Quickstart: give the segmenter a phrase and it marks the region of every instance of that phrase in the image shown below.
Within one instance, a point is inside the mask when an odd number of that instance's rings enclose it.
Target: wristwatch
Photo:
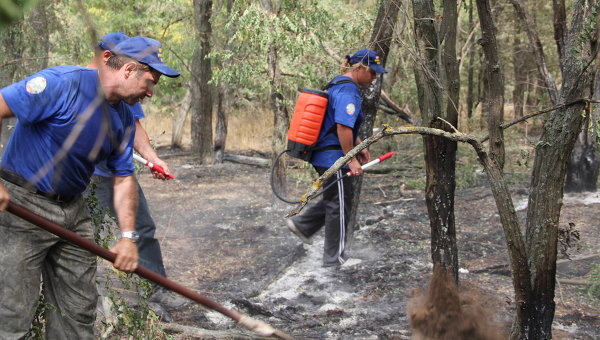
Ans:
[[[126,231],[121,233],[121,238],[127,238],[131,240],[135,243],[139,240],[139,234],[135,231]]]

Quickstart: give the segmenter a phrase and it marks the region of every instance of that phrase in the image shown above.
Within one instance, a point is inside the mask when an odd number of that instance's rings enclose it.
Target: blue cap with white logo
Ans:
[[[145,37],[137,36],[124,40],[116,45],[111,52],[128,56],[137,60],[142,63],[146,64],[155,70],[169,77],[178,77],[180,74],[168,66],[163,62],[163,58],[161,44],[159,41]]]
[[[381,59],[375,51],[367,49],[363,49],[350,56],[346,56],[350,64],[353,65],[357,63],[361,63],[365,65],[370,67],[371,69],[377,73],[385,73],[389,72],[381,65]]]
[[[109,33],[103,36],[97,46],[104,50],[107,50],[112,52],[113,48],[118,44],[123,41],[130,38],[129,36],[121,32],[112,32],[114,33]]]

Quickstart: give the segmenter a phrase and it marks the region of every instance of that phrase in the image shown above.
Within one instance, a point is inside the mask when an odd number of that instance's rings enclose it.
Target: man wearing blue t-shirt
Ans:
[[[362,100],[359,86],[368,86],[375,80],[377,73],[384,73],[388,72],[381,65],[380,58],[375,51],[363,49],[350,56],[346,56],[341,73],[328,84],[328,106],[317,144],[310,161],[320,176],[337,161],[361,142],[358,133],[361,124],[364,118],[361,108]],[[305,213],[286,220],[288,228],[304,242],[308,244],[312,243],[311,237],[325,225],[325,233],[323,263],[323,267],[339,266],[345,263],[347,259],[345,251],[346,233],[353,195],[351,183],[349,177],[344,177],[337,185],[326,190],[318,203],[307,209]],[[325,187],[342,177],[344,173],[350,170],[356,175],[361,175],[363,171],[361,165],[370,161],[370,155],[368,149],[364,149],[355,157],[350,160],[347,166],[337,171],[337,176],[330,177],[323,185]]]
[[[160,244],[155,237],[156,226],[151,216],[149,207],[141,187],[136,178],[136,188],[138,199],[135,228],[139,235],[139,239],[136,244],[139,252],[139,264],[159,274],[166,276]],[[112,174],[108,168],[106,162],[102,162],[97,165],[91,180],[94,185],[93,190],[89,189],[84,192],[84,197],[93,193],[98,199],[98,208],[103,214],[107,208],[111,216],[115,217],[115,210],[113,206],[113,197]],[[166,163],[160,159],[151,144],[146,131],[139,120],[146,116],[139,102],[129,107],[134,116],[136,127],[134,143],[134,150],[147,160],[163,168],[168,176],[170,171]],[[120,43],[130,37],[120,31],[103,35],[95,49],[95,57],[87,67],[97,69],[103,66],[112,55],[112,50]],[[160,304],[154,311],[158,314],[162,321],[171,321],[172,318],[166,309],[179,307],[188,301],[170,293],[160,286],[155,286],[150,296],[151,307],[156,307],[152,304]],[[164,180],[169,178],[159,172],[152,172],[155,178]]]
[[[130,39],[116,47],[114,56],[99,71],[75,66],[60,66],[46,69],[21,81],[0,90],[0,119],[16,116],[18,121],[2,158],[0,189],[0,210],[5,210],[9,200],[68,229],[89,240],[93,240],[91,221],[81,194],[88,185],[96,163],[104,160],[114,176],[114,197],[117,217],[122,237],[111,250],[116,254],[115,268],[125,271],[134,271],[138,263],[135,229],[135,207],[137,202],[132,154],[136,124],[128,106],[153,95],[153,89],[162,74],[171,77],[180,75],[162,62],[155,44],[147,41]],[[95,280],[96,260],[95,255],[3,211],[0,215],[0,325],[0,339],[21,339],[27,334],[34,316],[40,288],[40,278],[43,285],[45,302],[53,307],[46,310],[46,339],[92,339],[97,295]]]

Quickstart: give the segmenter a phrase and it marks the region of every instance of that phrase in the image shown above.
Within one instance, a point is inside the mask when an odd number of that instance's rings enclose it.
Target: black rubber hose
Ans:
[[[275,189],[274,180],[274,171],[280,159],[283,154],[291,150],[284,150],[276,157],[273,163],[271,168],[270,179],[271,188],[273,193],[277,198],[286,203],[291,204],[297,204],[302,203],[299,201],[292,201],[285,198]],[[344,178],[348,176],[348,173],[347,173],[340,177],[322,189],[322,191],[317,194],[313,196],[313,198],[317,197],[321,195],[328,189],[335,184],[340,181]]]

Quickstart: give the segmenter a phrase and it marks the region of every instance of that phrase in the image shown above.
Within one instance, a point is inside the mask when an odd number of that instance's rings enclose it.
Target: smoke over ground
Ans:
[[[499,340],[507,338],[499,326],[491,321],[489,314],[482,305],[479,298],[480,294],[470,290],[459,292],[458,288],[452,277],[445,269],[436,266],[427,291],[420,290],[416,292],[414,297],[409,301],[408,308],[409,324],[413,331],[413,340],[450,340],[454,339],[471,340]]]

